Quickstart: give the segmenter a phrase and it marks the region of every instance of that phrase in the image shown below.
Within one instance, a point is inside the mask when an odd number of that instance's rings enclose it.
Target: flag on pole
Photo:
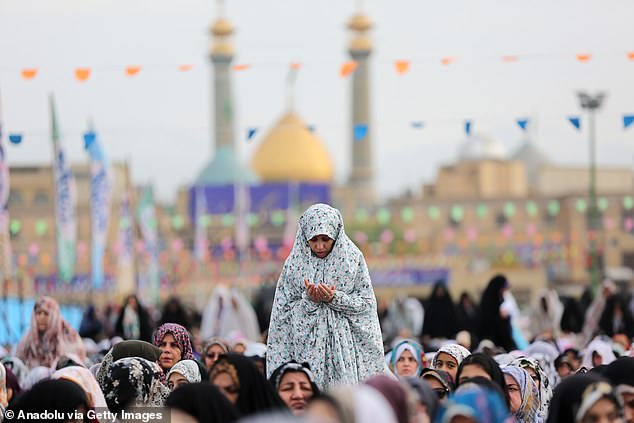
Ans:
[[[120,205],[120,214],[119,227],[118,242],[120,246],[120,250],[118,256],[118,264],[121,266],[127,266],[133,263],[133,259],[134,237],[129,193],[127,191],[123,193]]]
[[[91,181],[91,197],[90,201],[91,215],[91,266],[92,284],[95,289],[101,289],[105,280],[103,266],[105,249],[107,242],[107,238],[110,215],[112,187],[113,183],[112,179],[113,177],[110,164],[100,143],[91,125],[89,129],[84,135],[85,147],[90,157]]]
[[[623,123],[624,129],[628,129],[627,128],[634,123],[634,115],[624,115],[623,118]]]
[[[76,257],[76,241],[77,233],[76,210],[76,191],[75,180],[68,163],[65,152],[61,144],[54,99],[53,95],[50,96],[51,134],[54,155],[53,168],[56,196],[55,207],[57,242],[57,259],[59,276],[62,281],[69,282],[73,276]]]
[[[160,297],[159,251],[158,223],[157,222],[153,191],[151,187],[145,186],[142,191],[137,210],[137,217],[145,245],[145,249],[149,256],[148,264],[145,277],[146,286],[144,287],[147,291],[148,297],[154,304],[158,304]]]
[[[577,130],[580,130],[581,128],[581,122],[580,117],[576,116],[570,116],[569,115],[568,120]]]
[[[197,186],[194,191],[195,195],[195,211],[194,215],[195,229],[194,255],[199,263],[203,262],[208,258],[209,250],[209,246],[207,236],[207,204],[204,186]]]
[[[529,121],[529,120],[524,118],[522,119],[517,119],[516,122],[518,126],[522,129],[522,131],[526,132]]]
[[[471,136],[472,132],[472,123],[470,120],[466,120],[464,123],[464,128],[465,134],[469,137]]]

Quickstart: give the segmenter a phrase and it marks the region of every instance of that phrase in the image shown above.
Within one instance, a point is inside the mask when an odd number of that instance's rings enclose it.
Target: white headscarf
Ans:
[[[186,378],[189,383],[196,383],[201,382],[201,376],[199,368],[195,361],[191,360],[181,360],[175,364],[170,370],[167,375],[166,379],[169,381],[170,376],[174,373],[180,374]]]

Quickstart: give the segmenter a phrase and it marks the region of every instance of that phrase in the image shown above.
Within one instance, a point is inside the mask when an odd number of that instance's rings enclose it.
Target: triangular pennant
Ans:
[[[424,126],[424,122],[420,121],[412,121],[410,125],[411,125],[412,128],[417,129],[422,129]]]
[[[21,71],[21,75],[23,79],[28,80],[32,79],[36,77],[38,72],[38,69],[34,68],[27,68],[29,69],[24,69]]]
[[[502,56],[502,61],[506,63],[510,63],[517,62],[519,59],[519,57],[514,55],[504,55],[506,56]]]
[[[290,68],[291,69],[296,71],[302,68],[302,63],[297,62],[293,62],[289,64]]]
[[[178,68],[179,71],[184,72],[190,71],[193,67],[193,65],[189,64],[182,64],[184,65],[179,65]]]
[[[356,61],[348,61],[341,65],[340,72],[339,72],[341,77],[345,77],[352,73],[357,67],[358,65]]]
[[[570,116],[569,115],[568,120],[577,130],[580,130],[581,128],[581,121],[579,117],[574,116]]]
[[[9,135],[9,141],[13,144],[17,145],[21,143],[22,141],[22,134],[14,133],[10,134]]]
[[[360,141],[364,139],[367,135],[368,131],[368,125],[366,124],[358,124],[354,126],[354,140],[356,141]]]
[[[87,151],[91,145],[95,142],[96,138],[96,133],[93,131],[89,131],[84,134],[84,147]]]
[[[402,75],[408,72],[410,66],[410,62],[406,60],[399,60],[395,61],[395,66],[397,73],[401,74]]]
[[[471,136],[472,130],[472,122],[469,120],[468,120],[464,122],[464,129],[465,133],[467,136]]]
[[[256,128],[248,128],[247,133],[247,141],[250,141],[256,133],[258,129]]]
[[[627,128],[634,123],[634,115],[624,115],[623,118],[623,124],[625,130]]]
[[[454,57],[452,57],[448,56],[441,59],[441,64],[445,65],[449,65],[456,61]]]
[[[75,70],[75,78],[79,81],[85,81],[89,79],[91,74],[91,69],[89,68],[78,68],[76,69]]]
[[[630,52],[629,51],[627,55],[629,60],[634,60],[634,51]]]
[[[236,71],[244,71],[250,68],[250,65],[246,64],[237,64],[233,66],[233,70]]]
[[[140,72],[141,68],[140,66],[128,66],[127,68],[126,66],[125,72],[127,76],[134,76]]]
[[[578,54],[577,53],[576,58],[579,62],[584,63],[588,62],[592,57],[592,55],[590,54]]]
[[[526,131],[529,120],[527,119],[517,119],[516,122],[519,127],[524,131]]]

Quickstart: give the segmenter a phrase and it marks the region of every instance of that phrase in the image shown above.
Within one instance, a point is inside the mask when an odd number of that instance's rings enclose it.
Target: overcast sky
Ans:
[[[626,57],[634,48],[634,2],[627,0],[366,0],[364,8],[376,25],[373,35],[375,49],[372,59],[372,122],[377,183],[381,195],[394,195],[408,188],[416,190],[434,177],[438,165],[453,161],[464,139],[462,121],[473,118],[475,131],[495,136],[510,152],[518,146],[523,136],[513,120],[526,115],[538,119],[534,143],[556,162],[585,165],[588,157],[587,134],[574,131],[565,116],[580,113],[575,90],[608,90],[608,99],[598,119],[598,161],[604,164],[631,166],[634,155],[634,129],[622,130],[622,114],[634,112],[634,61]],[[190,183],[212,155],[211,69],[208,59],[208,28],[218,12],[214,0],[0,0],[0,84],[5,132],[24,132],[23,145],[8,147],[10,164],[43,163],[50,159],[47,94],[54,90],[65,144],[73,161],[87,160],[81,137],[88,117],[92,117],[111,160],[130,160],[135,183],[153,182],[161,199],[172,200],[178,187]],[[353,0],[227,0],[227,15],[236,27],[236,63],[251,64],[250,70],[234,74],[236,133],[241,159],[249,161],[259,140],[285,110],[284,86],[289,61],[304,63],[297,79],[296,109],[308,123],[314,125],[334,160],[338,182],[346,179],[350,169],[349,140],[350,80],[338,77],[339,64],[348,59],[346,46],[349,36],[344,26],[356,7]],[[93,77],[83,84],[74,80],[73,68],[93,66]],[[394,71],[393,60],[411,59],[411,71],[402,77]],[[31,81],[21,80],[20,69],[37,66],[40,74]],[[123,70],[126,65],[144,66],[135,78],[126,77]],[[247,127],[262,128],[251,142],[246,142]],[[576,53],[593,53],[589,63],[578,63]],[[518,54],[520,61],[505,64],[499,57]],[[177,72],[178,64],[195,64],[191,72]],[[443,67],[441,57],[456,56],[456,63]],[[425,128],[417,131],[409,126],[412,121],[425,121]]]

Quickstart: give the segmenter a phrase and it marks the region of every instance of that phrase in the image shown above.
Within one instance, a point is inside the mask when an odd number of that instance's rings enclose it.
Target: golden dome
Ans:
[[[354,15],[348,23],[348,28],[352,30],[359,31],[367,31],[372,28],[373,24],[369,17],[362,13]]]
[[[333,166],[327,151],[320,140],[307,129],[305,123],[292,111],[283,116],[266,136],[257,149],[251,163],[253,169],[259,176],[263,182],[284,181],[330,182],[333,178]]]
[[[222,37],[224,36],[228,36],[232,34],[234,29],[230,21],[224,18],[218,18],[214,23],[211,28],[211,32],[213,35]]]

